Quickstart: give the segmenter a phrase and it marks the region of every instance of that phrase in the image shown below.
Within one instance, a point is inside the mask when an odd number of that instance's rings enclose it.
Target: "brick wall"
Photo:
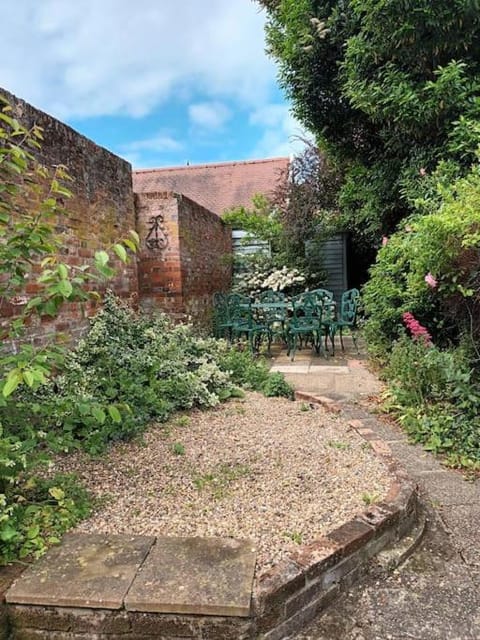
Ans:
[[[36,124],[43,128],[44,142],[37,156],[47,167],[64,164],[74,181],[68,186],[75,196],[66,202],[67,213],[59,226],[63,239],[62,261],[72,265],[79,265],[92,260],[96,250],[107,247],[135,228],[141,239],[140,254],[127,265],[116,261],[117,274],[113,279],[96,287],[101,293],[107,287],[122,297],[138,296],[143,307],[148,310],[159,308],[179,319],[191,318],[197,325],[208,326],[211,318],[211,299],[214,291],[229,289],[231,282],[231,265],[226,256],[232,252],[231,233],[218,216],[185,197],[169,192],[160,192],[133,194],[130,164],[94,143],[64,124],[0,88],[0,94],[5,96],[13,107],[15,117],[27,127]],[[74,336],[82,331],[86,324],[86,318],[95,308],[92,302],[84,309],[78,304],[66,304],[58,318],[37,320],[30,326],[29,336],[40,342],[48,334],[63,332],[67,336]],[[4,303],[0,310],[0,323],[6,323],[17,310],[14,306]],[[38,286],[33,282],[27,286],[26,295],[35,295]]]
[[[148,310],[161,309],[175,316],[183,314],[183,300],[180,261],[178,218],[178,202],[172,193],[160,192],[135,194],[135,205],[137,216],[137,228],[140,238],[140,246],[138,270],[139,284],[139,295],[142,307]],[[155,220],[158,226],[155,230]]]
[[[183,196],[178,196],[178,207],[180,246],[180,260],[182,275],[182,288],[185,313],[194,320],[196,324],[207,327],[211,324],[212,302],[212,294],[216,291],[227,291],[231,286],[232,268],[231,256],[232,252],[232,240],[231,229],[225,225],[219,217],[191,200]]]
[[[150,310],[159,308],[182,320],[189,316],[195,324],[207,327],[211,319],[211,300],[213,292],[228,289],[231,282],[231,265],[225,256],[231,253],[232,247],[230,230],[218,216],[185,197],[171,192],[135,193],[135,202],[137,214],[137,227],[141,241],[141,249],[139,257],[139,293],[142,306]]]
[[[28,128],[35,123],[43,128],[44,141],[38,156],[46,166],[64,164],[74,181],[68,186],[75,196],[66,202],[68,213],[61,225],[64,247],[62,261],[74,265],[82,264],[90,260],[98,248],[104,248],[127,233],[129,229],[135,229],[135,218],[130,164],[89,140],[64,124],[5,91],[0,88],[0,92],[13,106],[15,117]],[[77,304],[70,304],[65,306],[58,318],[51,321],[39,322],[31,327],[31,336],[40,340],[46,334],[59,331],[75,336],[86,324],[81,307]],[[137,292],[137,269],[136,260],[132,260],[127,266],[117,262],[117,276],[107,286],[121,296],[128,296]],[[0,310],[0,317],[10,316],[14,310],[6,307]],[[36,291],[33,283],[26,292],[33,295]],[[87,314],[94,310],[91,306],[85,310]],[[105,287],[98,284],[97,289],[101,290]]]

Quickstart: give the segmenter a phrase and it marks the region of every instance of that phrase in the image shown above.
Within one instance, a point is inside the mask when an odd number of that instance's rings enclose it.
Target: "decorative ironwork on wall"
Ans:
[[[147,248],[152,251],[158,250],[163,251],[168,245],[168,236],[163,226],[164,218],[162,214],[160,214],[151,217],[148,222],[149,228],[145,241]]]

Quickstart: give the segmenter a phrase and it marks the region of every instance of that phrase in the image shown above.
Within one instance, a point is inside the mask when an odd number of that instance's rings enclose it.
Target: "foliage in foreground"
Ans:
[[[74,350],[66,354],[61,369],[56,376],[34,389],[25,388],[7,400],[2,413],[2,422],[10,449],[4,451],[10,464],[14,450],[18,464],[23,449],[28,465],[17,464],[8,468],[9,477],[2,488],[5,498],[0,518],[0,536],[4,543],[3,560],[30,552],[41,553],[47,543],[54,543],[61,531],[68,527],[87,512],[86,499],[76,485],[55,484],[53,489],[33,477],[34,462],[26,450],[67,451],[79,447],[93,454],[100,454],[110,442],[129,439],[141,433],[152,421],[163,422],[175,411],[196,407],[211,407],[226,399],[239,393],[237,385],[261,391],[268,396],[293,396],[292,389],[280,374],[271,374],[262,360],[255,360],[249,352],[235,351],[223,341],[195,336],[190,327],[183,325],[173,325],[165,315],[148,316],[137,313],[112,295],[107,294],[103,307],[90,322],[90,329]],[[46,498],[25,510],[24,505],[30,501],[29,492],[32,487],[43,487]],[[16,501],[15,496],[21,487],[22,500]],[[50,505],[58,507],[54,514]]]
[[[466,177],[447,185],[440,183],[430,198],[416,203],[421,213],[410,218],[379,252],[376,264],[372,267],[370,280],[364,288],[364,302],[368,317],[364,331],[372,355],[386,365],[384,375],[389,384],[387,407],[396,414],[414,439],[423,443],[430,450],[447,454],[450,463],[465,466],[480,466],[480,386],[478,382],[480,365],[480,170],[475,166]],[[405,327],[409,328],[410,338],[405,335]]]
[[[385,408],[396,415],[413,440],[422,443],[427,450],[446,455],[448,464],[480,468],[480,387],[477,376],[469,361],[467,353],[462,349],[441,350],[433,346],[427,346],[422,342],[403,335],[394,345],[385,372],[389,385],[385,398]]]
[[[47,319],[56,316],[65,302],[83,303],[99,296],[91,288],[91,284],[108,278],[115,273],[110,261],[113,254],[122,262],[128,262],[128,250],[135,251],[138,238],[133,230],[129,237],[110,246],[111,252],[102,249],[96,252],[93,263],[74,265],[62,262],[62,235],[58,233],[66,214],[63,202],[72,196],[67,185],[71,180],[64,167],[47,168],[36,159],[42,140],[42,130],[35,126],[27,130],[12,114],[11,107],[0,97],[0,306],[2,310],[0,364],[0,563],[13,558],[40,554],[48,543],[55,542],[64,530],[76,522],[88,509],[88,500],[84,492],[71,478],[58,476],[46,483],[33,475],[39,464],[48,462],[44,454],[50,433],[37,428],[37,406],[29,405],[25,398],[37,392],[62,365],[64,350],[61,345],[50,343],[38,347],[26,340],[27,329],[36,319]],[[25,295],[29,288],[37,292],[32,296]]]

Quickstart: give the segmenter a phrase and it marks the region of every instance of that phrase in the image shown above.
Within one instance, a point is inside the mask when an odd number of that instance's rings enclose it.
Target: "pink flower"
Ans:
[[[426,169],[422,167],[421,169],[420,167],[419,173],[421,177],[425,177],[427,174],[427,173]]]
[[[432,288],[436,288],[438,283],[436,278],[429,272],[425,277],[424,279],[428,286]]]
[[[426,347],[427,346],[433,346],[432,339],[431,335],[426,328],[419,323],[413,315],[413,314],[409,312],[405,312],[402,317],[404,323],[411,333],[413,340],[423,340]]]
[[[387,236],[383,236],[382,239],[382,246],[386,246],[389,240]]]

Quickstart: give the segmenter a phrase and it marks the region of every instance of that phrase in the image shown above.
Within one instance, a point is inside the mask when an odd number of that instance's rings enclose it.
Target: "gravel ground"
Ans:
[[[243,400],[234,400],[208,411],[195,411],[173,418],[169,423],[152,427],[144,434],[143,443],[116,444],[100,459],[91,459],[83,453],[57,460],[54,470],[75,471],[102,504],[92,516],[77,527],[78,531],[180,536],[228,536],[252,539],[258,548],[257,576],[277,562],[300,543],[307,543],[341,524],[363,508],[369,500],[383,498],[390,482],[386,470],[356,433],[348,428],[342,419],[319,408],[311,409],[307,404],[250,393]]]

